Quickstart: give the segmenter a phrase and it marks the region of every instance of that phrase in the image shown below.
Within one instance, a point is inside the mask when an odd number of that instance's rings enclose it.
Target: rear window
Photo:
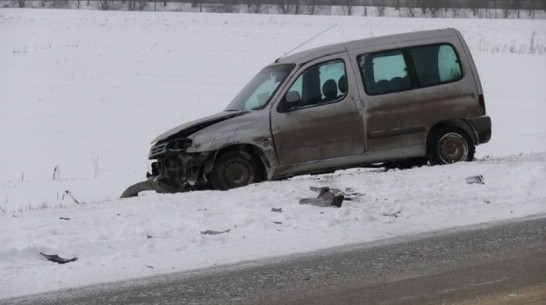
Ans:
[[[453,46],[446,44],[435,44],[374,53],[361,55],[358,58],[360,69],[367,94],[372,95],[384,94],[408,90],[416,88],[426,87],[438,85],[456,81],[462,78],[462,71],[459,58]]]

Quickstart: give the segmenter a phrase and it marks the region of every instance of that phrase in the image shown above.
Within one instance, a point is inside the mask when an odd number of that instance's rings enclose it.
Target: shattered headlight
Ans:
[[[169,141],[166,147],[166,151],[167,150],[183,151],[187,148],[191,146],[192,142],[192,140],[190,139],[185,138],[181,139],[175,139],[171,141]]]
[[[192,145],[192,140],[187,138],[183,138],[181,139],[174,139],[170,141],[164,142],[159,142],[152,146],[149,155],[149,160],[168,151],[183,151]]]

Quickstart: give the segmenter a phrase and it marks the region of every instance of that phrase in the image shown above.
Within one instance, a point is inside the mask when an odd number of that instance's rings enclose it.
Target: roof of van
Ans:
[[[307,50],[282,57],[276,60],[274,64],[288,63],[303,64],[311,60],[322,57],[356,49],[361,49],[366,48],[379,50],[383,48],[392,48],[403,47],[419,43],[420,40],[427,40],[449,36],[456,36],[458,31],[451,28],[446,29],[422,31],[398,34],[363,39],[328,45]]]

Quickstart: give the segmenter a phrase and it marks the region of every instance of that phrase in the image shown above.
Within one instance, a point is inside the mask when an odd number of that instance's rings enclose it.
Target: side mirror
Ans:
[[[301,100],[299,93],[296,91],[289,91],[291,92],[287,92],[283,99],[279,104],[277,110],[279,112],[287,112],[291,110],[299,105]]]

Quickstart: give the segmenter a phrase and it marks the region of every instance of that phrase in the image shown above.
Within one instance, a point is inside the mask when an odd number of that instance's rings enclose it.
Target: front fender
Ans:
[[[237,146],[244,147],[252,147],[259,150],[267,160],[263,160],[270,164],[275,162],[274,145],[270,129],[269,116],[268,109],[253,111],[243,116],[236,117],[207,127],[191,135],[192,145],[187,148],[186,152],[191,153],[216,153],[222,150]]]

